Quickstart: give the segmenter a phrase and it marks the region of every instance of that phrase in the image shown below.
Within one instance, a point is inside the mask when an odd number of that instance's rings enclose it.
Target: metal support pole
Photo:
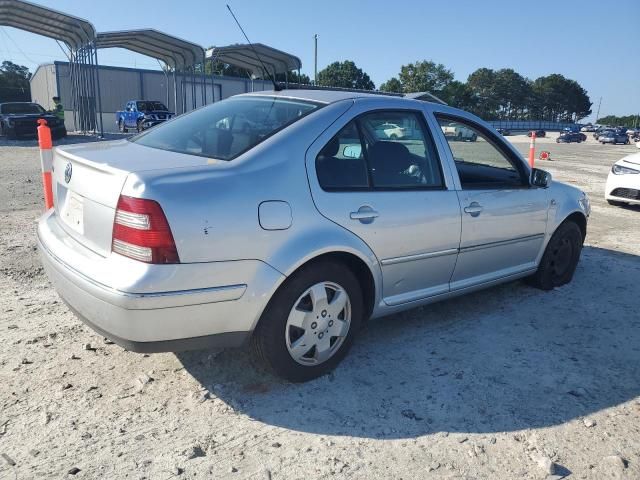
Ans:
[[[177,83],[176,72],[176,68],[174,65],[173,69],[174,99],[174,115],[178,115],[177,93]]]
[[[101,91],[99,78],[100,78],[99,70],[99,66],[97,54],[97,49],[94,44],[94,54],[95,62],[96,84],[96,95],[98,108],[98,112],[100,124],[100,137],[104,137],[103,118],[102,106],[101,99]]]
[[[318,34],[315,34],[314,37],[314,85],[318,86],[317,85],[318,83],[317,74],[317,60],[318,38]]]

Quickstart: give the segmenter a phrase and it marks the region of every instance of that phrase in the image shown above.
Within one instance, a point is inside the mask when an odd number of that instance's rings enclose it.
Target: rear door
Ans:
[[[520,158],[497,136],[488,129],[472,120],[436,112],[436,119],[441,128],[452,124],[469,129],[475,133],[474,141],[459,141],[440,133],[441,142],[449,146],[449,153],[457,173],[458,195],[462,212],[462,230],[459,256],[451,281],[451,289],[456,290],[517,274],[535,268],[537,259],[543,245],[546,230],[549,205],[547,190],[530,186],[528,169]]]
[[[316,207],[323,215],[355,234],[367,243],[380,261],[383,277],[383,297],[387,304],[396,305],[447,292],[450,278],[454,268],[460,239],[460,209],[455,191],[449,188],[450,176],[444,172],[434,143],[425,123],[422,111],[402,109],[384,109],[358,114],[356,107],[350,118],[332,127],[312,145],[307,154],[307,170]],[[408,133],[401,137],[383,127],[384,124],[396,124]]]

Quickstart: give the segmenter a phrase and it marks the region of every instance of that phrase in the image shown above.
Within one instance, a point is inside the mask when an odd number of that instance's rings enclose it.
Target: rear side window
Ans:
[[[335,136],[329,142],[320,152],[316,160],[316,168],[320,184],[324,189],[331,190],[366,189],[369,185],[367,169],[359,133],[356,122],[352,121],[348,124]]]
[[[442,189],[444,185],[439,161],[432,141],[426,130],[420,113],[409,111],[376,111],[360,116],[348,124],[324,146],[316,159],[316,169],[320,186],[326,190],[353,190]]]
[[[194,111],[179,117],[132,138],[131,141],[148,147],[224,160],[230,160],[252,148],[270,136],[320,107],[319,103],[274,97],[241,96],[231,98]]]

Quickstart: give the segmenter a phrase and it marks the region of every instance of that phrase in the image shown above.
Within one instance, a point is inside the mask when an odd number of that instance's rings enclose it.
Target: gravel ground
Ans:
[[[572,284],[550,292],[541,292],[516,282],[369,323],[348,357],[334,373],[303,385],[290,385],[272,377],[252,365],[247,350],[205,351],[176,354],[139,355],[109,344],[75,319],[51,288],[38,261],[33,230],[42,206],[38,153],[34,142],[0,143],[0,339],[0,479],[63,478],[158,479],[181,478],[291,479],[330,478],[383,479],[463,479],[640,478],[640,242],[640,208],[614,208],[603,200],[604,183],[612,162],[636,150],[633,146],[601,146],[591,139],[583,144],[557,145],[552,138],[538,140],[538,146],[551,151],[553,161],[543,163],[556,179],[578,185],[589,193],[594,207],[582,259]],[[525,155],[529,147],[526,136],[508,137]]]

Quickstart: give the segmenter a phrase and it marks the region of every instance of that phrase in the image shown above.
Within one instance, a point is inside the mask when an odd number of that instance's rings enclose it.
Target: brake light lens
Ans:
[[[113,228],[112,252],[143,262],[155,264],[168,264],[179,263],[179,258],[173,236],[165,215],[159,203],[153,200],[130,197],[121,195],[117,205]]]

